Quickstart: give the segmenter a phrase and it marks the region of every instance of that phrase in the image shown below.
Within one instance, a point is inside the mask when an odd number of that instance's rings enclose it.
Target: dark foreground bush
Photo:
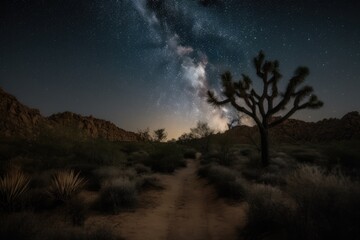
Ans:
[[[23,213],[17,213],[8,215],[4,215],[0,216],[0,239],[7,240],[22,240],[35,239],[36,234],[40,227],[40,222],[38,218],[32,213],[25,212]]]
[[[285,201],[280,190],[271,186],[259,184],[253,184],[247,193],[247,199],[249,206],[247,224],[245,228],[241,232],[241,237],[252,240],[263,239],[280,239],[293,239],[287,236],[287,230],[293,226],[293,209]]]
[[[117,213],[122,210],[134,208],[137,202],[137,191],[135,182],[123,178],[114,179],[109,181],[101,190],[99,199],[98,203],[98,207],[103,211],[108,212]]]
[[[87,207],[83,198],[76,196],[67,203],[68,213],[73,225],[76,226],[83,226],[87,216]]]
[[[186,163],[183,157],[183,152],[181,148],[177,145],[175,144],[162,144],[157,146],[156,147],[152,152],[151,152],[149,157],[144,161],[144,164],[148,166],[154,171],[168,173],[172,173],[178,168],[187,166],[186,165]]]
[[[334,172],[327,175],[324,171],[317,167],[303,165],[296,172],[287,178],[287,191],[295,200],[298,206],[297,215],[297,235],[304,233],[303,239],[356,239],[360,234],[360,230],[359,226],[360,220],[360,183],[351,181],[340,172]]]
[[[360,188],[359,183],[353,182],[348,178],[343,176],[340,172],[327,174],[319,168],[305,165],[302,166],[287,178],[287,184],[283,195],[279,189],[273,187],[262,185],[256,185],[250,188],[247,199],[249,204],[248,221],[247,225],[242,232],[242,236],[246,239],[263,239],[266,235],[268,239],[322,240],[333,239],[357,239],[360,233],[358,225],[360,221]]]
[[[196,159],[196,155],[197,151],[194,149],[187,149],[184,153],[184,158],[187,159]]]
[[[144,175],[137,178],[136,183],[137,189],[141,190],[154,189],[163,189],[164,187],[157,177],[149,175]]]
[[[240,178],[238,173],[235,171],[225,167],[217,165],[205,165],[200,167],[198,171],[198,176],[202,177],[207,178],[210,183],[214,185],[219,196],[235,200],[240,200],[244,198],[245,194],[244,180]]]

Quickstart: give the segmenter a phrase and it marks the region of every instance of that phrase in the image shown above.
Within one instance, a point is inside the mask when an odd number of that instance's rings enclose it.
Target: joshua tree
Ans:
[[[167,135],[167,134],[164,128],[163,129],[159,129],[154,131],[154,141],[156,141],[160,142],[166,139]]]
[[[261,50],[256,58],[254,58],[254,64],[256,71],[256,75],[262,80],[263,86],[262,91],[258,93],[252,86],[252,82],[249,76],[243,74],[241,79],[237,82],[234,82],[231,73],[227,71],[221,75],[222,87],[222,94],[224,99],[219,100],[215,95],[213,91],[208,91],[208,102],[216,106],[227,104],[231,104],[237,111],[244,113],[251,117],[255,122],[259,130],[261,138],[261,148],[262,162],[265,167],[269,164],[269,151],[268,130],[273,127],[281,123],[290,117],[297,111],[303,109],[316,109],[323,106],[323,102],[319,100],[316,95],[312,94],[313,88],[309,86],[298,87],[310,73],[308,67],[298,67],[293,76],[288,83],[284,93],[279,93],[278,88],[278,82],[282,76],[279,71],[279,65],[278,61],[265,61],[265,55]],[[276,113],[281,112],[282,116],[273,117]],[[291,108],[285,110],[286,106],[292,104]]]

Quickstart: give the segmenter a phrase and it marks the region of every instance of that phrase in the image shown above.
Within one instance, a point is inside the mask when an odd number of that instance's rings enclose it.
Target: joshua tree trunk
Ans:
[[[268,128],[263,126],[259,126],[260,133],[261,137],[261,161],[263,166],[268,166],[269,162],[269,149],[268,132]]]

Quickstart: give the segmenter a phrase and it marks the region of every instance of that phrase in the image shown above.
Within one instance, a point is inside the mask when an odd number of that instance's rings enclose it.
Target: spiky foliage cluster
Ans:
[[[252,117],[259,126],[265,123],[268,127],[272,127],[282,122],[299,110],[307,108],[313,109],[320,108],[324,104],[313,94],[313,87],[307,86],[299,87],[305,80],[309,73],[308,67],[298,67],[293,76],[289,81],[284,93],[280,93],[278,89],[278,83],[282,76],[279,71],[279,61],[265,61],[265,56],[262,50],[254,60],[254,65],[256,69],[256,73],[263,83],[263,89],[259,94],[252,86],[252,81],[250,77],[244,74],[240,80],[235,82],[230,72],[228,71],[221,75],[222,87],[222,95],[226,98],[220,101],[215,95],[213,91],[208,91],[208,102],[216,106],[227,104],[231,104],[235,109]],[[284,115],[279,118],[273,119],[272,116],[282,110],[285,110],[286,106],[292,102],[292,106]],[[244,104],[239,103],[237,99],[243,100]]]
[[[86,181],[84,178],[80,177],[80,172],[76,173],[72,170],[64,170],[58,172],[53,175],[52,181],[48,191],[49,191],[50,195],[56,200],[60,202],[65,202],[69,200],[82,188],[83,188],[86,183]]]
[[[23,173],[20,169],[12,169],[6,174],[0,178],[0,197],[1,207],[5,209],[11,210],[18,202],[21,198],[27,191],[29,187],[30,178]]]

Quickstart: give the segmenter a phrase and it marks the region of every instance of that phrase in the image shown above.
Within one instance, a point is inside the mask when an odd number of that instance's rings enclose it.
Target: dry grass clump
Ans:
[[[57,201],[62,202],[66,202],[72,198],[74,196],[85,186],[86,182],[85,178],[80,177],[80,172],[76,173],[72,170],[63,170],[54,174],[49,188],[48,191],[53,198]]]
[[[343,175],[340,171],[327,173],[318,167],[305,165],[302,165],[291,175],[287,179],[287,185],[286,189],[292,198],[294,198],[298,206],[297,217],[297,228],[302,230],[304,239],[355,239],[360,233],[358,226],[360,219],[360,184]]]
[[[258,184],[254,184],[248,188],[247,195],[247,199],[249,206],[247,224],[245,228],[242,232],[242,236],[246,239],[265,239],[265,237],[271,237],[268,239],[286,239],[286,229],[293,224],[292,223],[294,209],[289,201],[288,203],[283,195],[283,193],[280,189],[268,185]]]
[[[252,185],[248,190],[247,195],[247,199],[249,206],[247,226],[242,232],[242,236],[246,239],[292,239],[296,240],[329,239],[356,239],[360,234],[360,230],[358,227],[360,220],[360,184],[343,175],[341,172],[327,172],[316,166],[302,165],[286,177],[286,185],[282,191],[278,188],[267,185],[257,184]]]
[[[7,173],[2,177],[0,179],[0,201],[1,207],[5,210],[14,210],[20,203],[24,195],[29,189],[30,178],[24,174],[21,170],[17,168],[13,168]]]

